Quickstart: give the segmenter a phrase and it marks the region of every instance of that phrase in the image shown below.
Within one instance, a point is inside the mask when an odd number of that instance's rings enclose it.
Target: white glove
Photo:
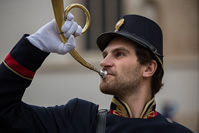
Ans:
[[[41,50],[45,52],[52,52],[60,54],[65,54],[71,51],[75,48],[76,45],[74,37],[72,34],[73,34],[76,36],[80,36],[82,32],[82,28],[73,20],[74,16],[70,13],[68,13],[67,18],[67,19],[61,29],[64,34],[65,37],[69,39],[68,40],[65,44],[61,42],[57,28],[56,23],[56,22],[54,19],[42,27],[36,32],[27,37],[27,38],[31,43],[32,44]]]

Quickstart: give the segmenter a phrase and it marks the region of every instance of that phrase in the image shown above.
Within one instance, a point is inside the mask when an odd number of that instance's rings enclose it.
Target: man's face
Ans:
[[[140,84],[141,80],[141,73],[142,67],[138,61],[135,50],[134,50],[132,42],[124,38],[119,37],[112,40],[103,52],[102,54],[104,58],[100,64],[101,67],[108,72],[108,74],[106,78],[102,79],[100,85],[100,89],[103,93],[108,94],[114,95],[121,98],[126,96],[128,95],[135,94],[139,89]]]

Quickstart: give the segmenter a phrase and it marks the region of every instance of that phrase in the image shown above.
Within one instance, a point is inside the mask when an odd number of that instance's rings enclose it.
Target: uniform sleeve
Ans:
[[[25,90],[30,84],[36,72],[36,71],[41,65],[44,60],[48,55],[50,53],[46,53],[42,51],[41,51],[31,44],[25,37],[29,35],[24,35],[11,51],[6,57],[4,61],[1,63],[0,68],[0,127],[1,125],[0,130],[11,130],[11,128],[16,129],[18,128],[14,126],[17,124],[15,123],[21,124],[25,126],[29,125],[27,128],[32,128],[29,126],[31,126],[30,121],[26,121],[32,119],[29,114],[28,116],[26,112],[26,111],[30,111],[26,104],[24,104],[21,100]]]
[[[98,108],[98,106],[90,102],[85,101],[77,99],[70,100],[67,104],[58,106],[50,107],[41,107],[27,104],[21,101],[21,100],[26,88],[30,85],[33,78],[37,70],[41,65],[49,53],[41,51],[32,45],[26,38],[27,35],[24,35],[7,56],[3,62],[0,66],[0,133],[19,133],[59,133],[84,132],[89,133],[93,131],[95,127],[95,118]]]

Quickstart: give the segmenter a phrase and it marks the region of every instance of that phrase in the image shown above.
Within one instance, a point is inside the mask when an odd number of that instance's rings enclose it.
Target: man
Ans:
[[[115,32],[107,32],[100,35],[97,40],[98,45],[104,58],[100,64],[103,70],[108,72],[107,77],[101,79],[100,89],[103,93],[112,95],[114,96],[112,101],[110,110],[105,117],[106,121],[103,123],[106,127],[105,131],[108,133],[114,133],[118,132],[122,133],[137,132],[191,132],[190,130],[170,120],[165,118],[155,110],[156,103],[154,98],[155,94],[159,91],[162,85],[162,78],[164,71],[163,67],[162,42],[162,32],[158,25],[150,19],[136,15],[126,15],[117,23]],[[8,55],[0,67],[0,118],[1,132],[40,133],[48,132],[49,133],[54,133],[58,132],[63,133],[67,132],[70,133],[95,133],[98,126],[98,106],[93,103],[79,99],[72,99],[66,105],[45,108],[26,104],[21,99],[26,88],[30,85],[35,73],[49,53],[54,52],[60,54],[65,54],[71,51],[75,46],[75,42],[73,34],[77,35],[81,35],[81,27],[73,21],[73,15],[69,13],[67,19],[62,28],[63,34],[68,38],[68,42],[64,45],[59,38],[59,33],[57,33],[56,25],[54,20],[42,27],[35,33],[31,35],[24,35]]]

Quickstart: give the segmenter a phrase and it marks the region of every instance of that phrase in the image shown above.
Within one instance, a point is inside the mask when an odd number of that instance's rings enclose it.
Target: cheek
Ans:
[[[128,78],[132,78],[132,77],[135,73],[136,72],[137,72],[139,68],[138,69],[139,66],[135,63],[136,64],[132,63],[128,63],[126,62],[120,65],[122,66],[117,70],[118,74],[121,78],[126,78],[124,79]]]
[[[121,67],[118,67],[118,70],[125,72],[131,71],[135,66],[136,65],[128,62],[124,62],[122,63],[119,65],[117,65]]]

